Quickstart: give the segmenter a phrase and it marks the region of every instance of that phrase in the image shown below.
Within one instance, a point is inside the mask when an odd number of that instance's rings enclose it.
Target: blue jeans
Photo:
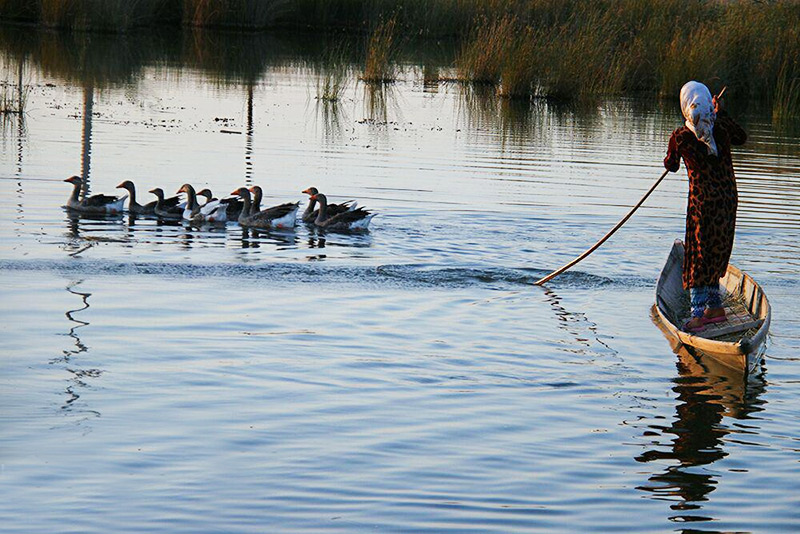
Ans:
[[[720,296],[719,285],[704,286],[695,288],[690,288],[690,292],[692,317],[702,317],[706,308],[718,308],[722,307],[722,301]]]

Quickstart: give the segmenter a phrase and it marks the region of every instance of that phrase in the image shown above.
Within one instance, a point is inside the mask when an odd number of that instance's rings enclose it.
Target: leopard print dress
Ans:
[[[677,172],[683,157],[689,178],[689,191],[686,217],[685,254],[683,266],[683,284],[685,289],[694,288],[718,284],[721,277],[725,274],[733,246],[738,196],[731,155],[731,145],[743,145],[747,137],[745,131],[722,110],[717,115],[713,132],[718,151],[718,157],[708,153],[707,145],[697,139],[694,133],[685,126],[674,131],[670,139],[664,165],[670,172]]]

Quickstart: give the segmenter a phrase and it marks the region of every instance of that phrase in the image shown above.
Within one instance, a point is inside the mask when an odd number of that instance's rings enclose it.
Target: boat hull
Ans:
[[[682,331],[680,325],[689,317],[688,292],[682,286],[682,270],[684,247],[680,240],[676,240],[659,278],[656,290],[656,302],[652,310],[663,326],[662,330],[680,344],[693,348],[701,354],[714,359],[727,367],[745,372],[752,372],[762,359],[765,343],[771,320],[771,308],[765,293],[753,279],[733,265],[729,265],[725,276],[720,280],[728,321],[694,334]]]

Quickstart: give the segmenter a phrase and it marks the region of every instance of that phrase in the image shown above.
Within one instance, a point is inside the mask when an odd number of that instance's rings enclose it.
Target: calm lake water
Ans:
[[[798,532],[800,527],[800,135],[772,125],[768,111],[731,109],[752,136],[734,155],[742,203],[733,260],[762,283],[774,308],[771,335],[761,372],[749,379],[702,365],[686,354],[676,355],[649,316],[656,278],[674,239],[683,236],[686,171],[670,176],[627,225],[586,261],[542,288],[531,283],[585,250],[617,222],[658,177],[670,132],[681,123],[677,104],[616,100],[575,107],[501,101],[458,85],[433,81],[449,72],[441,59],[408,59],[396,84],[371,89],[358,81],[358,64],[345,65],[342,98],[335,104],[316,99],[327,72],[297,39],[280,47],[261,36],[221,36],[151,49],[140,46],[144,37],[34,37],[2,30],[7,94],[21,78],[28,87],[25,120],[4,119],[0,168],[0,285],[4,369],[0,376],[0,532]],[[158,185],[170,194],[187,181],[223,196],[241,185],[260,184],[269,203],[304,200],[301,190],[313,185],[337,200],[353,199],[378,213],[366,235],[319,234],[301,225],[294,231],[251,235],[234,223],[196,228],[141,218],[71,219],[62,208],[72,187],[62,179],[84,172],[94,192],[111,192],[124,178],[136,182],[140,202]]]

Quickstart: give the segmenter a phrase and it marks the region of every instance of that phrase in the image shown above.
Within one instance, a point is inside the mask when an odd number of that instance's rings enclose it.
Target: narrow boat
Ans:
[[[659,278],[656,290],[656,302],[653,308],[654,315],[659,319],[665,332],[680,343],[716,360],[727,367],[747,373],[753,372],[763,356],[763,350],[771,320],[771,308],[765,293],[751,277],[729,263],[725,276],[720,281],[727,321],[708,325],[702,332],[688,333],[681,330],[681,325],[690,317],[690,304],[688,291],[683,288],[682,273],[684,246],[682,241],[676,240]]]

